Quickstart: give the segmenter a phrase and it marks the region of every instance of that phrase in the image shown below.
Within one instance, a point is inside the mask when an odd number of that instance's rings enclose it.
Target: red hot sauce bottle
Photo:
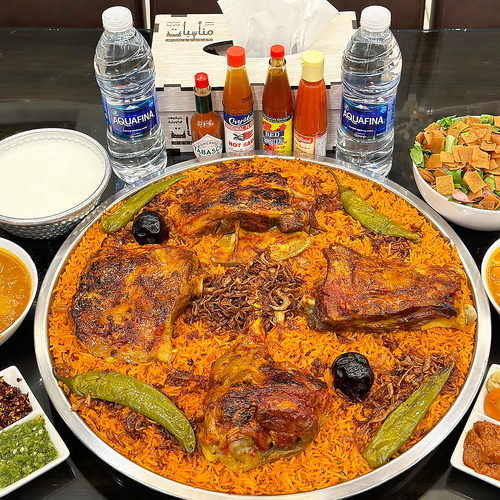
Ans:
[[[246,58],[244,48],[239,46],[232,46],[227,51],[227,62],[228,66],[223,94],[224,129],[226,153],[237,152],[237,153],[250,151],[254,149],[254,121],[253,98],[252,92],[246,68]]]
[[[269,66],[265,84],[263,91],[262,104],[262,145],[264,151],[275,151],[281,154],[291,154],[292,150],[292,131],[293,99],[287,73],[284,47],[280,45],[271,46]]]
[[[325,156],[327,141],[327,98],[324,77],[324,55],[320,52],[315,50],[305,51],[301,58],[302,74],[297,93],[294,117],[294,152]]]
[[[195,75],[195,85],[194,90],[195,96],[196,112],[192,117],[190,122],[191,128],[192,142],[194,155],[201,160],[221,157],[223,151],[222,130],[222,122],[218,114],[212,108],[211,90],[207,73],[200,72]]]

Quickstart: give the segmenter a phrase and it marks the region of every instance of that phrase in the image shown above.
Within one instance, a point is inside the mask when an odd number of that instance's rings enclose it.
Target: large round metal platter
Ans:
[[[331,498],[341,499],[366,491],[402,473],[421,460],[439,445],[462,419],[477,394],[487,367],[491,336],[491,325],[489,303],[483,288],[479,271],[471,255],[456,233],[436,212],[414,195],[390,180],[378,177],[368,172],[351,168],[347,165],[323,159],[303,158],[304,160],[345,170],[354,175],[374,181],[402,198],[419,210],[435,227],[455,245],[470,283],[478,316],[475,350],[470,371],[462,388],[451,408],[429,433],[406,452],[382,466],[365,475],[341,484],[309,492],[271,496],[261,495],[261,499],[300,500],[315,500]],[[65,264],[86,231],[108,208],[138,191],[145,186],[159,179],[158,175],[125,188],[105,201],[82,221],[73,231],[57,253],[48,271],[41,287],[36,310],[34,326],[36,357],[43,380],[51,401],[62,418],[78,438],[93,452],[110,465],[129,477],[151,488],[185,499],[194,500],[202,499],[224,500],[243,497],[238,495],[198,489],[160,476],[127,459],[109,446],[97,436],[71,408],[69,401],[55,379],[48,341],[48,315],[55,286]],[[179,173],[192,168],[213,163],[191,160],[168,168],[163,177]],[[237,157],[241,160],[251,159],[254,155]]]

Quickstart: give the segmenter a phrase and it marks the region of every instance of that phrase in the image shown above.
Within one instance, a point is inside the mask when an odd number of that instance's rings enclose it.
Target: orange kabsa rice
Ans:
[[[353,436],[357,420],[363,420],[363,406],[359,403],[349,403],[333,389],[331,371],[326,369],[323,377],[330,388],[331,404],[328,416],[314,442],[296,457],[277,461],[244,473],[233,472],[220,463],[209,463],[198,449],[190,456],[179,446],[166,449],[159,446],[163,436],[152,426],[146,428],[147,445],[128,437],[114,407],[112,412],[108,405],[78,405],[78,412],[94,433],[120,453],[136,463],[166,478],[198,488],[238,494],[287,494],[324,488],[356,478],[370,471]],[[97,250],[106,237],[96,222],[83,236],[68,260],[55,288],[49,315],[49,343],[54,366],[67,366],[72,375],[94,369],[109,369],[133,376],[150,384],[159,384],[190,420],[201,415],[204,391],[198,388],[194,377],[183,387],[166,384],[167,375],[177,369],[208,378],[212,362],[230,348],[230,332],[213,334],[201,321],[190,325],[179,319],[172,339],[175,355],[171,363],[130,364],[117,360],[111,363],[91,355],[75,336],[69,313],[69,309],[81,273],[89,256]],[[305,317],[298,315],[293,320],[293,329],[281,325],[273,328],[267,336],[270,353],[276,361],[290,361],[303,370],[311,372],[313,362],[317,357],[328,366],[344,351],[362,352],[374,365],[383,358],[385,366],[391,366],[402,353],[414,350],[424,355],[460,353],[458,387],[456,394],[441,394],[402,451],[409,448],[438,422],[449,409],[467,375],[473,356],[476,324],[470,325],[464,330],[440,328],[383,334],[387,338],[397,340],[399,347],[392,353],[383,343],[382,336],[357,332],[349,332],[352,344],[341,343],[334,332],[321,332],[309,328]],[[419,245],[411,244],[406,261],[411,265],[461,263],[454,247],[426,218],[404,200],[373,182],[338,171],[340,181],[366,199],[378,210],[408,228],[419,228],[423,239]],[[326,262],[321,250],[336,241],[368,255],[375,254],[369,238],[361,236],[365,229],[342,210],[326,211],[319,209],[316,214],[319,223],[326,231],[314,236],[314,244],[291,262],[294,273],[303,279],[307,291],[326,274]],[[321,192],[336,198],[337,189],[332,175],[320,165],[298,161],[257,157],[247,162],[246,168],[261,172],[277,171],[286,178],[293,189],[311,196]],[[205,180],[219,170],[216,164],[191,170],[187,177],[172,187],[166,195],[182,202],[183,187],[190,183]],[[211,264],[210,257],[214,236],[183,242],[196,251],[201,262],[213,273],[225,272],[223,268]],[[389,245],[382,245],[377,254],[384,259],[393,259]],[[472,303],[471,293],[465,283],[461,292],[467,302]],[[167,209],[173,214],[179,204],[171,203]],[[69,393],[70,402],[75,403],[81,398]],[[232,168],[231,162],[226,162],[222,168]]]

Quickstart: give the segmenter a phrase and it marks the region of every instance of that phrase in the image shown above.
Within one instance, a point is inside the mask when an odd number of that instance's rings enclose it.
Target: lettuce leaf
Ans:
[[[414,146],[410,150],[410,156],[412,160],[418,167],[423,168],[424,166],[424,154],[431,155],[431,150],[425,148],[417,141],[415,141]]]

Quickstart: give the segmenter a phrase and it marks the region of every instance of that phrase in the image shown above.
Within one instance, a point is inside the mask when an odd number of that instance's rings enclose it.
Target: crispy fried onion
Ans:
[[[231,268],[222,275],[212,275],[205,280],[202,295],[191,302],[183,319],[189,324],[199,320],[205,321],[212,332],[227,330],[232,331],[238,334],[243,332],[251,322],[262,316],[264,328],[268,330],[278,324],[283,324],[293,317],[303,293],[303,280],[293,275],[290,265],[286,262],[277,262],[270,259],[267,253],[263,253],[249,265]]]
[[[361,401],[365,409],[364,414],[369,416],[363,420],[355,420],[357,427],[355,434],[355,439],[366,443],[366,438],[374,435],[381,423],[395,408],[409,397],[422,383],[428,376],[446,366],[452,361],[456,363],[460,361],[460,355],[455,350],[447,357],[439,353],[428,355],[423,355],[412,350],[403,354],[400,358],[396,359],[396,364],[394,368],[383,368],[384,361],[380,359],[380,368],[376,372],[376,382],[366,397]],[[446,394],[458,394],[459,373],[457,369],[453,369],[449,378],[442,390]],[[422,435],[427,431],[423,430]]]

